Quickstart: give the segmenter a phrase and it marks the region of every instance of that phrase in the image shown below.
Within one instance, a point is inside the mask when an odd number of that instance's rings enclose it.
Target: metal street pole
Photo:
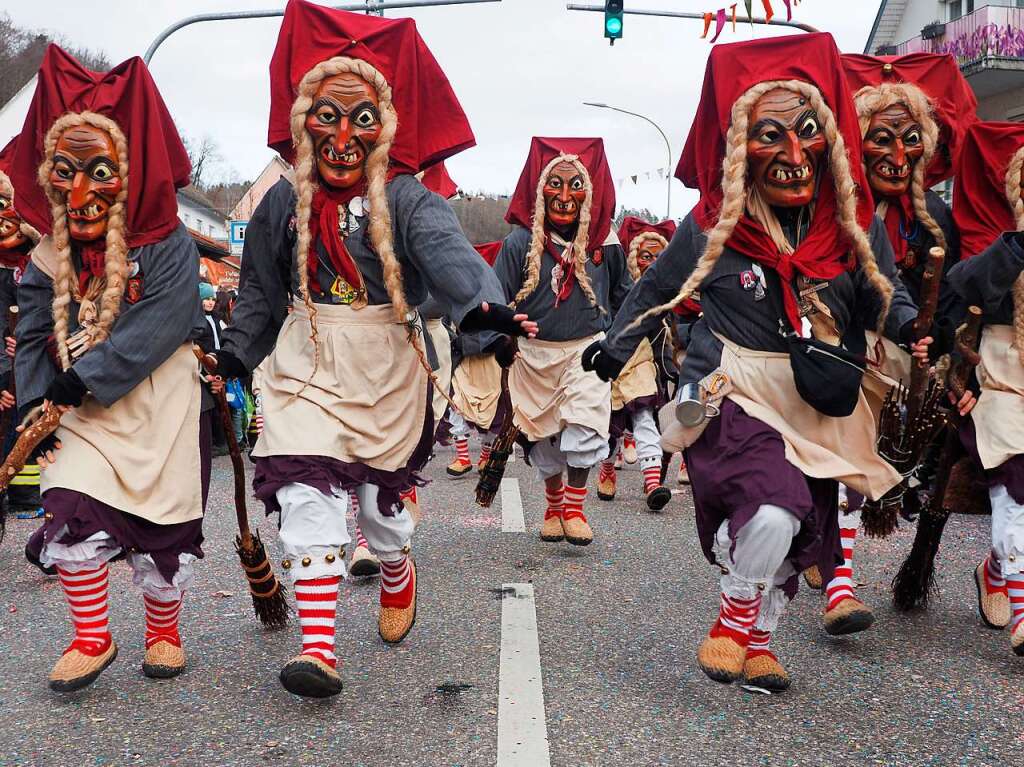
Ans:
[[[671,219],[671,188],[673,175],[672,172],[672,164],[673,156],[670,142],[667,136],[660,126],[651,119],[641,114],[633,112],[603,103],[589,102],[583,102],[584,105],[612,110],[636,117],[646,121],[656,128],[664,140],[666,145],[668,156],[668,164],[666,172],[667,178],[667,196],[666,219]]]
[[[819,30],[809,25],[797,22],[773,19],[769,21],[761,17],[752,18],[738,15],[736,19],[737,23],[749,23],[774,26],[784,26],[798,29],[808,32],[818,32]],[[700,13],[637,9],[624,9],[622,13],[636,15],[667,17],[688,19],[704,21],[704,15]],[[566,8],[573,11],[604,12],[604,5],[591,5],[572,3],[567,3]]]
[[[177,31],[192,24],[215,21],[280,17],[284,15],[284,9],[278,10],[259,10],[201,14],[186,17],[168,27],[156,37],[142,57],[148,66],[158,47],[170,36]],[[428,7],[450,5],[462,5],[497,2],[502,0],[364,0],[360,2],[331,6],[337,10],[364,11],[368,13],[376,13],[390,9]]]

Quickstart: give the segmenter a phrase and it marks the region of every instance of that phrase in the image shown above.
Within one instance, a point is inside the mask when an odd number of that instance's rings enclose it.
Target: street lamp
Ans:
[[[672,173],[672,162],[673,156],[671,146],[667,136],[660,126],[651,119],[643,115],[603,103],[593,102],[582,102],[587,106],[612,110],[639,118],[649,123],[656,128],[661,135],[665,142],[668,156],[668,164],[666,173],[667,179],[666,219],[670,219]]]

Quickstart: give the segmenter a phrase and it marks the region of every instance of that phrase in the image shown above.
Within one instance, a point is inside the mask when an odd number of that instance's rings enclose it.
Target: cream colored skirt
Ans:
[[[437,384],[433,390],[432,405],[435,429],[443,417],[448,404],[444,394],[448,393],[452,382],[452,368],[451,339],[447,330],[440,319],[425,319],[426,331],[430,336],[437,355],[439,366],[435,373]]]
[[[635,400],[657,394],[657,369],[654,362],[653,351],[649,340],[645,338],[641,342],[632,356],[618,377],[611,384],[612,410],[620,410],[626,405]]]
[[[1008,325],[991,325],[984,328],[980,346],[981,361],[976,370],[981,392],[972,414],[976,431],[978,452],[985,469],[997,468],[1013,456],[1024,454],[1024,367],[1014,340],[1013,328]]]
[[[501,369],[492,355],[473,355],[463,359],[455,370],[453,377],[453,400],[467,421],[482,429],[490,429],[497,412],[501,391]]]

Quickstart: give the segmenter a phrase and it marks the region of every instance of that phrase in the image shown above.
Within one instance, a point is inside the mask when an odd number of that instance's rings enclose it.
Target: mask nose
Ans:
[[[895,167],[899,170],[906,164],[906,152],[904,144],[901,139],[897,139],[894,143],[894,149],[893,154]]]
[[[339,123],[337,131],[332,142],[332,149],[339,155],[344,154],[351,140],[353,134],[351,122],[348,117],[342,117]]]
[[[799,138],[795,132],[790,131],[786,133],[786,137],[783,148],[783,156],[786,162],[794,166],[798,166],[802,164],[803,152]]]
[[[86,173],[81,171],[76,173],[73,178],[68,204],[72,208],[81,208],[86,206],[89,202],[90,190],[89,179]]]

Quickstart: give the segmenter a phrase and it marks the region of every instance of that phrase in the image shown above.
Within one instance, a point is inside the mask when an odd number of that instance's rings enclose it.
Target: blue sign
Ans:
[[[244,244],[245,234],[248,222],[247,220],[242,221],[230,221],[230,231],[229,240],[231,245],[240,245]]]

